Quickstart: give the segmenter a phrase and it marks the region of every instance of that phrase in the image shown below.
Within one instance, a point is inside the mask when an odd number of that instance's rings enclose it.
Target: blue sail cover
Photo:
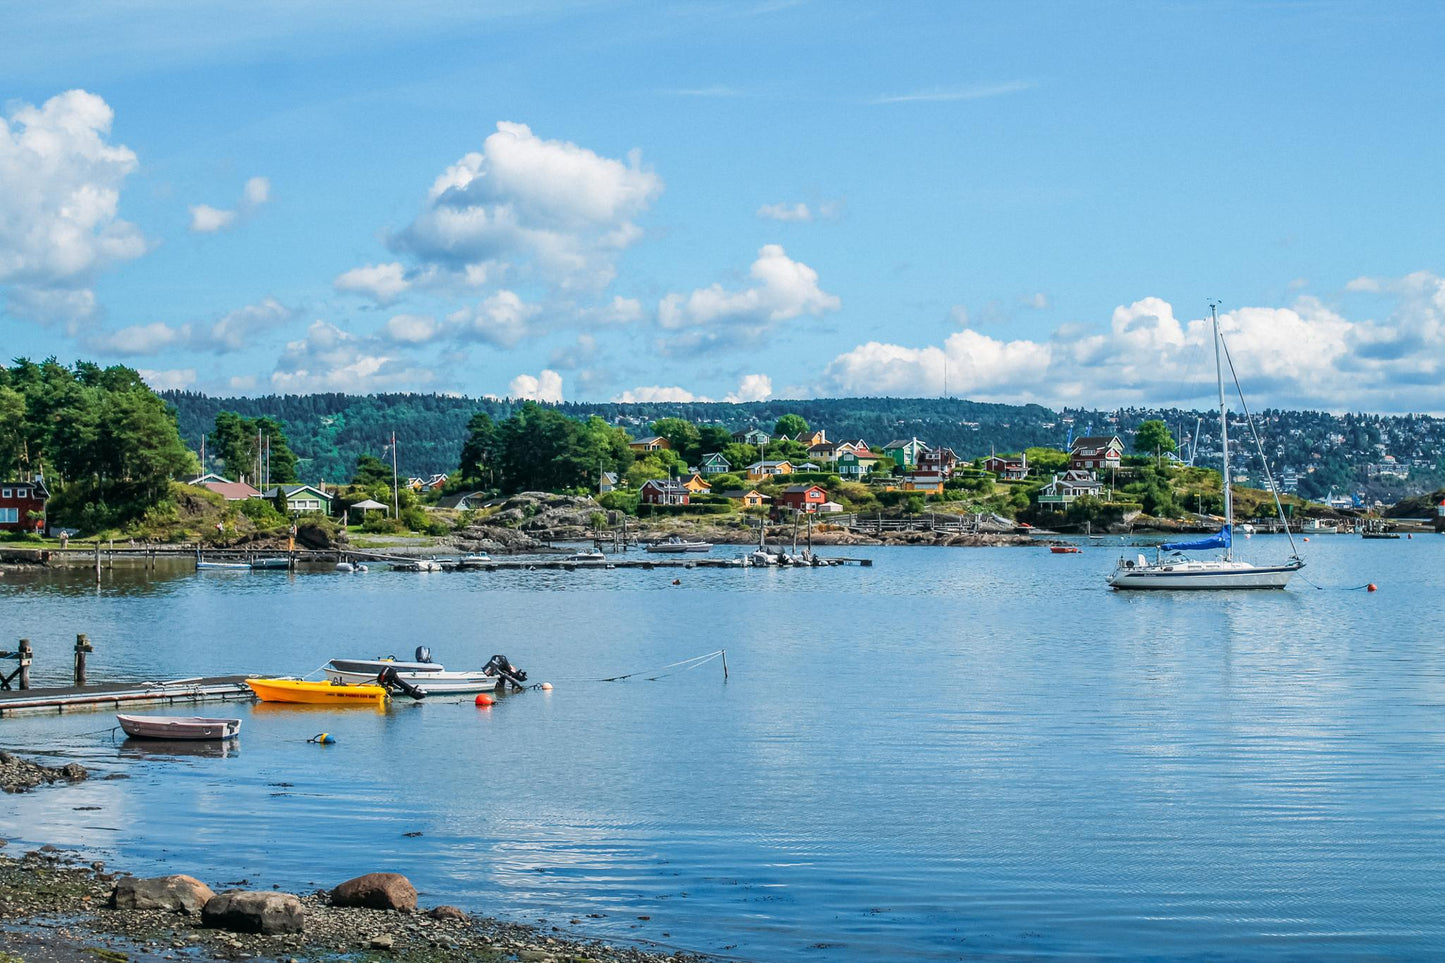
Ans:
[[[1229,548],[1231,544],[1231,525],[1224,525],[1219,532],[1196,541],[1167,543],[1161,544],[1160,549],[1167,551],[1199,551],[1211,549],[1222,549]]]

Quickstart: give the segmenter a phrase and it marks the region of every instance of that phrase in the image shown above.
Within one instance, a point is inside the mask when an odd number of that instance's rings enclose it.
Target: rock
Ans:
[[[212,898],[202,909],[202,921],[205,926],[239,932],[271,935],[282,933],[299,933],[304,931],[304,909],[299,899],[291,894],[257,891],[228,890]]]
[[[457,907],[449,905],[440,905],[430,910],[428,914],[432,919],[441,920],[463,921],[467,919],[466,913]]]
[[[170,875],[150,878],[124,878],[117,883],[110,897],[110,905],[116,909],[129,910],[160,910],[190,914],[197,913],[216,895],[206,884],[188,875]]]
[[[370,873],[342,883],[331,892],[331,898],[334,905],[411,912],[417,908],[417,891],[404,875],[393,873]]]
[[[49,767],[22,759],[0,750],[0,788],[7,792],[21,792],[43,784],[50,784],[58,781],[77,782],[88,778],[88,772],[78,764],[71,763],[59,768]]]
[[[377,949],[389,950],[393,948],[395,944],[395,939],[390,933],[383,933],[371,938],[369,942],[370,948]]]

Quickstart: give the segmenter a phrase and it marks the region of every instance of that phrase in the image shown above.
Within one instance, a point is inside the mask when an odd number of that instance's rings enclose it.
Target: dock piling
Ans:
[[[94,647],[86,634],[78,634],[75,645],[75,656],[74,677],[76,687],[86,686],[86,658],[87,654],[94,651]]]

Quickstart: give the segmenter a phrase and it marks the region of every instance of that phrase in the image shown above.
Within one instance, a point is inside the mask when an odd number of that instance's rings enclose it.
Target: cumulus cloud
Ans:
[[[118,217],[120,190],[125,178],[138,167],[136,155],[128,148],[108,142],[114,112],[101,97],[80,89],[55,96],[39,107],[21,104],[0,120],[0,270],[0,285],[8,285],[6,300],[8,312],[44,322],[64,321],[75,325],[93,315],[96,305],[91,288],[97,274],[110,266],[139,257],[146,251],[146,242],[136,227]]]
[[[773,393],[772,381],[769,376],[762,374],[750,374],[744,375],[737,390],[725,396],[724,401],[732,403],[739,403],[763,401],[771,397]]]
[[[369,297],[381,304],[390,304],[399,296],[409,290],[412,282],[407,278],[405,268],[398,262],[361,266],[345,272],[334,279],[333,286],[337,291],[361,294]]]
[[[553,369],[574,370],[592,364],[598,353],[598,343],[596,337],[590,334],[584,333],[579,335],[574,343],[554,349],[549,357],[548,366]]]
[[[385,337],[393,342],[409,344],[422,344],[433,340],[441,329],[436,319],[430,316],[405,314],[399,314],[389,319],[384,326],[383,331]]]
[[[245,183],[236,209],[221,209],[205,204],[192,205],[188,207],[191,217],[190,230],[196,233],[213,233],[228,229],[235,225],[240,217],[248,215],[270,200],[270,182],[266,177],[249,178]]]
[[[149,355],[172,349],[180,349],[224,354],[241,351],[252,346],[256,338],[268,331],[285,325],[296,317],[296,312],[269,296],[258,303],[234,310],[211,322],[198,322],[172,326],[158,322],[130,326],[111,332],[99,332],[85,338],[86,345],[96,351],[119,355]]]
[[[817,272],[807,265],[789,258],[781,245],[770,244],[762,247],[749,272],[755,285],[736,291],[728,291],[718,284],[695,290],[690,295],[669,294],[659,303],[658,320],[663,328],[674,333],[663,341],[664,350],[675,353],[756,343],[780,324],[804,315],[816,317],[841,306],[841,299],[819,288]]]
[[[1150,296],[1115,308],[1105,325],[1072,324],[1041,340],[993,338],[967,327],[947,338],[940,347],[867,342],[832,359],[814,390],[822,394],[933,395],[942,393],[946,375],[949,394],[988,401],[1091,405],[1208,405],[1215,390],[1212,341],[1208,316],[1180,319],[1170,302]],[[1412,411],[1445,411],[1445,279],[1425,271],[1398,278],[1360,278],[1350,283],[1350,290],[1389,295],[1395,300],[1386,318],[1351,320],[1314,297],[1299,297],[1290,307],[1243,307],[1220,314],[1220,325],[1241,381],[1253,406]]]
[[[655,385],[638,387],[618,393],[611,400],[616,403],[683,402],[713,402],[713,398],[693,392],[680,386],[664,386]],[[722,401],[737,403],[767,400],[772,394],[772,383],[768,376],[761,374],[743,375],[737,390],[726,395]]]
[[[542,310],[538,305],[525,303],[515,292],[502,289],[476,305],[460,310],[447,317],[447,330],[461,340],[480,342],[503,348],[512,348],[534,333],[529,324]]]
[[[515,271],[563,290],[598,291],[615,277],[615,258],[643,235],[635,220],[662,191],[662,179],[643,167],[636,151],[624,161],[607,158],[571,142],[541,139],[525,124],[500,122],[478,152],[468,153],[435,179],[422,212],[408,226],[390,238],[391,249],[415,259],[419,269]]]
[[[183,389],[195,384],[197,372],[194,368],[163,370],[139,369],[138,373],[143,381],[153,389],[158,391]]]
[[[432,382],[433,374],[429,368],[414,366],[392,353],[377,339],[353,335],[330,323],[318,320],[309,325],[304,338],[289,342],[270,377],[271,389],[280,392],[305,393],[339,391],[354,393],[418,388]]]
[[[537,377],[527,374],[519,374],[509,382],[507,396],[515,399],[554,403],[559,403],[563,401],[562,377],[558,372],[545,368]]]

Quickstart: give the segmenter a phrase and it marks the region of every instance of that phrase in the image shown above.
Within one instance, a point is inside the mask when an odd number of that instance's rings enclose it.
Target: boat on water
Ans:
[[[433,673],[445,671],[444,664],[432,661],[429,646],[418,646],[415,651],[413,661],[398,661],[395,656],[380,656],[370,659],[330,659],[329,666],[345,672],[362,673],[373,679],[388,668],[394,669],[399,673]]]
[[[1211,302],[1211,328],[1214,342],[1221,432],[1224,521],[1220,531],[1199,540],[1161,543],[1152,562],[1141,553],[1132,559],[1122,559],[1105,581],[1115,590],[1170,590],[1283,589],[1293,574],[1304,566],[1287,524],[1257,432],[1255,438],[1280,518],[1293,552],[1287,561],[1274,565],[1258,565],[1232,557],[1233,504],[1229,454],[1228,418],[1223,379],[1223,359],[1227,352],[1219,328],[1216,302]],[[1184,552],[1222,549],[1222,555],[1209,559],[1193,559]],[[1240,390],[1239,395],[1246,419],[1253,433],[1253,422]]]
[[[129,736],[135,738],[194,741],[219,741],[237,738],[241,723],[241,719],[150,715],[144,716],[121,714],[116,714],[116,718],[122,730]]]
[[[400,662],[393,658],[365,659],[332,659],[322,670],[330,684],[354,686],[372,683],[397,687],[415,697],[431,695],[466,694],[495,691],[510,683],[516,688],[524,688],[527,675],[510,662],[504,655],[495,655],[479,670],[447,671],[442,663],[432,662],[429,647],[418,646],[415,653],[416,662]]]
[[[283,557],[264,557],[252,559],[249,564],[251,569],[256,570],[280,570],[289,569],[290,565],[290,560]]]
[[[396,672],[397,678],[422,689],[429,695],[468,694],[494,691],[504,683],[499,676],[487,675],[484,670],[468,671],[407,671],[397,668]],[[326,679],[330,682],[342,685],[359,685],[375,682],[380,674],[340,669],[333,664],[322,669]]]
[[[713,548],[713,544],[708,542],[687,540],[677,536],[671,536],[660,542],[655,542],[646,546],[645,552],[654,553],[667,553],[708,552]]]
[[[400,561],[395,561],[390,564],[393,571],[414,572],[435,572],[443,570],[441,564],[435,560],[427,559],[411,559]]]
[[[564,561],[573,562],[597,562],[606,561],[606,555],[599,550],[593,549],[574,553],[565,557]]]
[[[265,678],[248,678],[245,683],[261,701],[268,702],[320,705],[351,706],[374,706],[385,704],[390,697],[386,687],[375,683],[359,685],[340,685],[327,681],[308,681],[297,679]]]
[[[1082,552],[1077,546],[1051,546],[1050,549],[1051,553],[1056,554],[1074,554]]]
[[[222,562],[198,560],[196,564],[197,571],[212,570],[244,570],[248,571],[252,568],[251,564],[244,562]]]
[[[484,552],[467,554],[458,559],[457,566],[462,569],[475,568],[483,567],[492,563],[492,559],[490,555]]]

